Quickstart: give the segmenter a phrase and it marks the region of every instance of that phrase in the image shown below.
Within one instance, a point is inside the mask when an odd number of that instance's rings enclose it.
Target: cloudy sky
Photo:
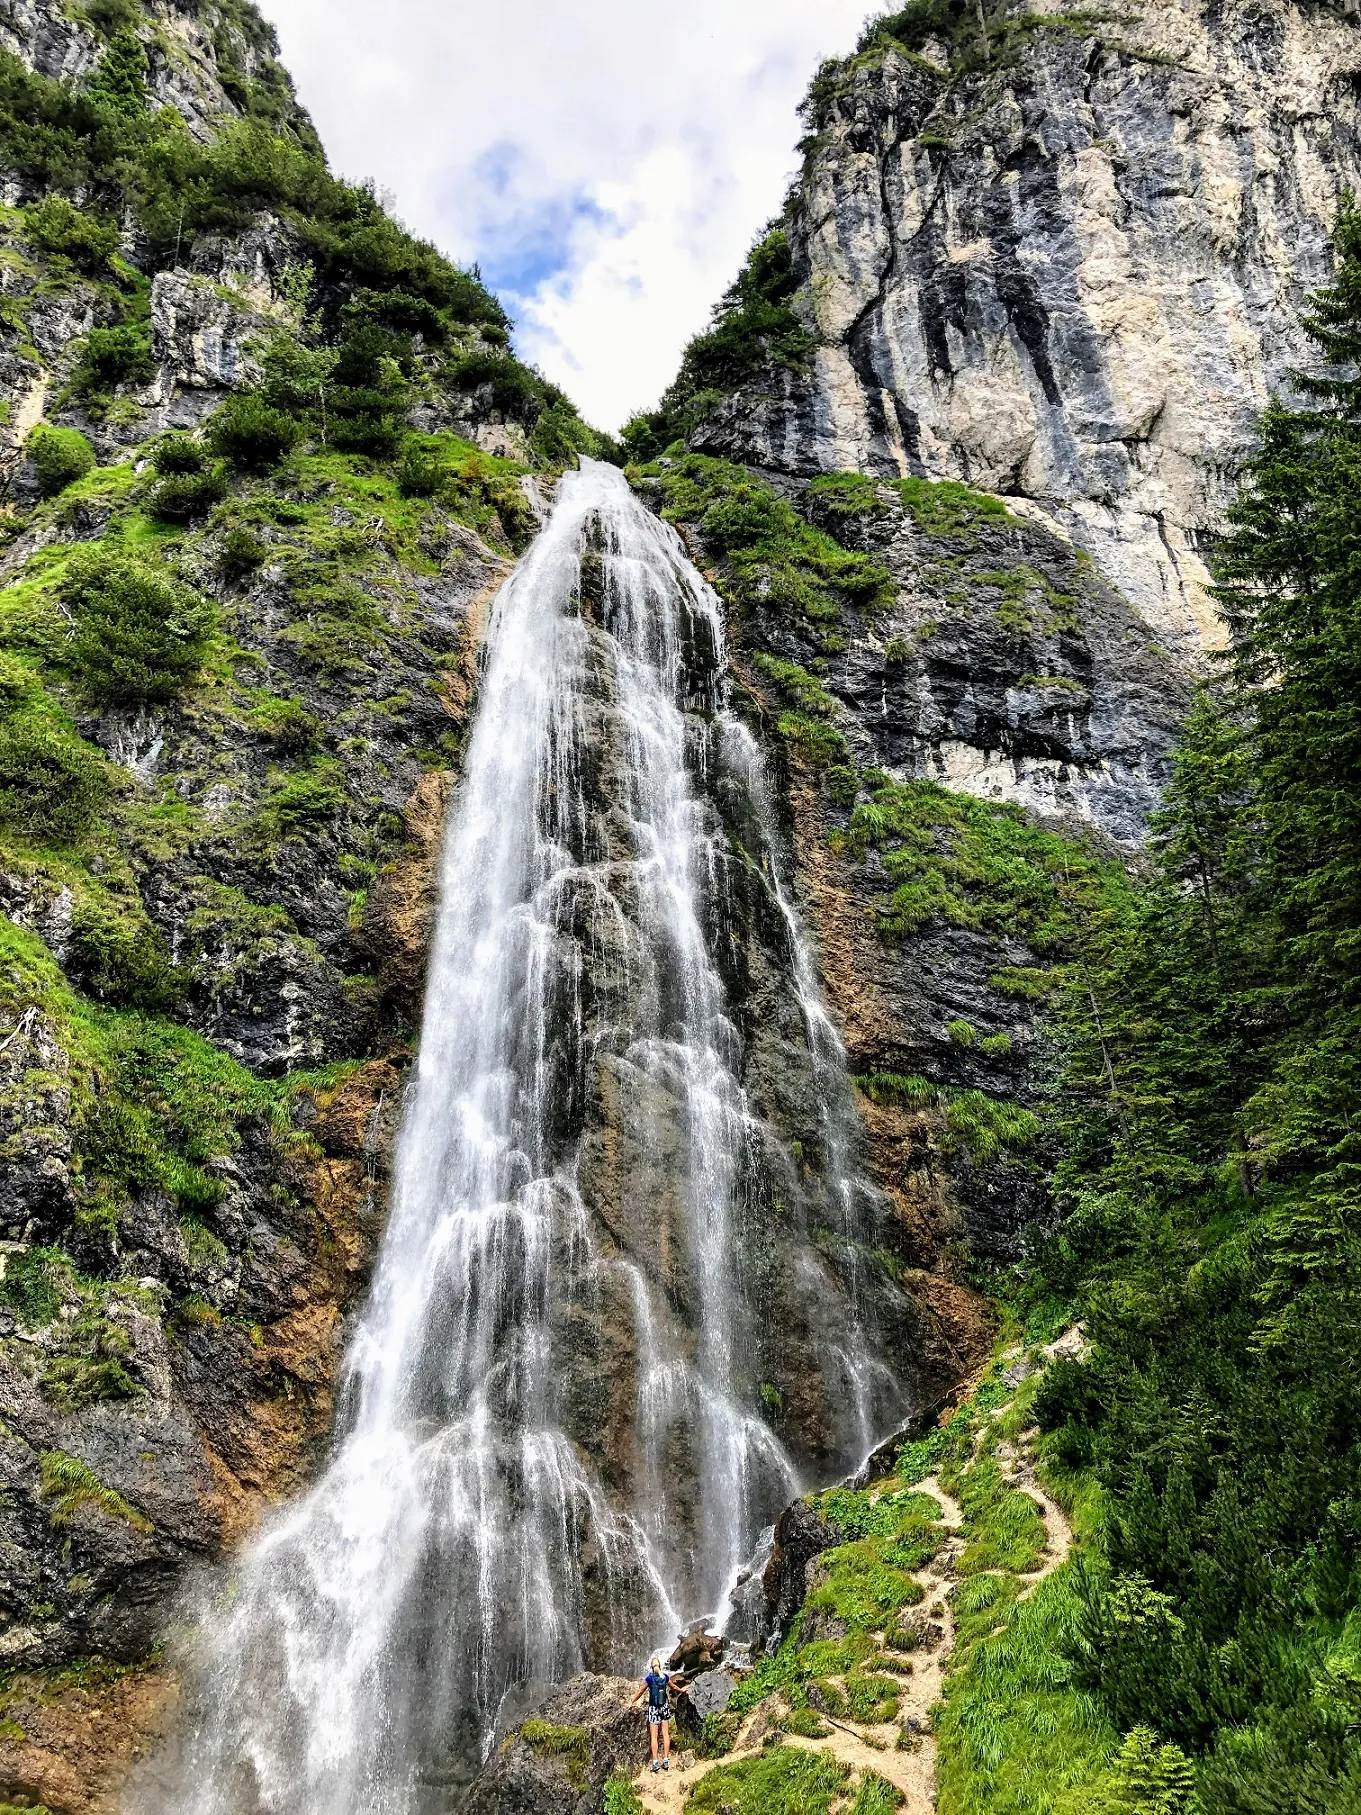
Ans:
[[[849,51],[874,0],[382,0],[262,0],[279,31],[283,54],[340,175],[376,181],[403,222],[463,263],[477,262],[516,320],[516,348],[571,394],[588,418],[613,430],[636,408],[652,405],[674,372],[683,342],[701,326],[761,225],[777,210],[796,163],[797,104],[820,57]]]

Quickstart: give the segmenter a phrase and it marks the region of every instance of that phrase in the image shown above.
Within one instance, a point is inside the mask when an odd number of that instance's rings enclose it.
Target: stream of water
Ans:
[[[638,502],[617,470],[587,462],[563,479],[551,519],[495,602],[474,729],[447,835],[418,1066],[396,1155],[390,1217],[369,1300],[347,1350],[333,1458],[313,1489],[269,1524],[243,1560],[231,1603],[214,1615],[178,1810],[194,1815],[410,1815],[445,1807],[532,1685],[560,1681],[583,1667],[630,1668],[684,1619],[716,1610],[760,1530],[804,1484],[771,1425],[742,1335],[759,1308],[739,1262],[770,1137],[743,1090],[743,1044],[720,965],[729,843],[710,800],[717,772],[767,846],[757,855],[780,920],[824,1125],[824,1219],[852,1249],[857,1195],[846,1068],[780,868],[759,749],[728,708],[721,607],[671,531]],[[828,1338],[806,1362],[836,1413],[828,1453],[852,1464],[902,1406],[862,1327],[852,1273],[838,1283],[809,1245],[798,1260],[803,1301],[825,1302]],[[624,1107],[601,1132],[602,1078]],[[626,1180],[606,1206],[590,1174]]]

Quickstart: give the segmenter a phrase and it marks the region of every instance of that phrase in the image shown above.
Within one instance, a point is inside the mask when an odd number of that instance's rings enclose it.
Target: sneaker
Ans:
[[[669,1757],[662,1760],[662,1769],[668,1771],[670,1767],[670,1762]]]
[[[654,1773],[661,1769],[662,1760],[655,1758],[651,1762],[651,1769]]]

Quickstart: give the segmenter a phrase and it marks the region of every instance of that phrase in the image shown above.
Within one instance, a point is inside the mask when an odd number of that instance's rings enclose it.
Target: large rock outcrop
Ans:
[[[946,47],[927,42],[925,57],[881,42],[860,57],[827,68],[808,105],[813,135],[787,218],[800,290],[794,306],[816,340],[807,372],[740,389],[693,443],[768,468],[807,474],[845,469],[957,479],[1031,501],[1088,548],[1169,651],[1185,653],[1220,638],[1201,550],[1217,530],[1260,411],[1304,353],[1297,317],[1307,291],[1330,272],[1329,232],[1340,193],[1361,177],[1361,33],[1354,16],[1313,0],[1142,0],[1128,18],[1066,17],[1027,33],[1021,49],[965,75],[945,69]]]

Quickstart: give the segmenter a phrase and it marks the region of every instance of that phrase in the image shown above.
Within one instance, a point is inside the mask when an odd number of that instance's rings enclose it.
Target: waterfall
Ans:
[[[344,1362],[334,1456],[311,1491],[269,1523],[242,1562],[232,1599],[212,1617],[178,1809],[212,1815],[410,1815],[447,1806],[533,1688],[589,1667],[630,1670],[684,1618],[715,1612],[752,1541],[813,1473],[831,1480],[902,1410],[903,1391],[876,1351],[856,1267],[837,1263],[860,1243],[844,1060],[785,888],[758,748],[728,707],[722,611],[672,530],[647,511],[614,468],[589,462],[563,479],[551,519],[495,602],[477,716],[446,838],[420,1053],[396,1157],[390,1218],[369,1300]],[[750,1046],[776,1041],[779,1081],[752,1104]],[[773,1126],[802,1113],[812,1158]],[[752,940],[776,957],[742,982]],[[738,1009],[764,990],[744,1032]]]

